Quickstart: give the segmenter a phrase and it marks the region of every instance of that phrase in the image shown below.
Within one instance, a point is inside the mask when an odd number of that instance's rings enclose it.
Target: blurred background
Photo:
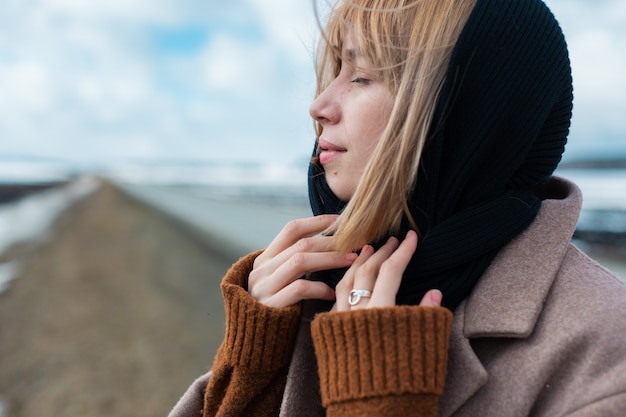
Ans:
[[[227,2],[191,0],[1,0],[0,5],[0,416],[165,415],[193,378],[208,369],[222,335],[223,318],[219,281],[231,262],[247,252],[265,246],[288,219],[307,216],[306,169],[314,138],[308,108],[314,93],[313,53],[317,30],[310,0],[234,0]],[[586,196],[575,239],[586,252],[626,280],[626,26],[626,3],[618,0],[546,0],[564,29],[569,46],[575,85],[575,109],[570,138],[559,175],[574,179]]]

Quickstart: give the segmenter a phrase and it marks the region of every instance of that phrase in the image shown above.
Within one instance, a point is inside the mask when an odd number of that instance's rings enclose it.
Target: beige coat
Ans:
[[[470,295],[455,311],[451,337],[446,387],[440,402],[440,416],[499,416],[595,416],[626,417],[626,286],[612,274],[583,254],[570,243],[581,205],[581,192],[571,183],[555,177],[542,192],[544,200],[538,216],[531,226],[500,252]],[[315,359],[308,329],[311,318],[318,311],[328,309],[328,304],[311,301],[304,304],[301,324],[291,365],[280,416],[323,416],[324,412],[320,405]],[[171,416],[198,415],[191,412],[202,408],[202,391],[206,383],[207,374],[198,380],[181,399]]]

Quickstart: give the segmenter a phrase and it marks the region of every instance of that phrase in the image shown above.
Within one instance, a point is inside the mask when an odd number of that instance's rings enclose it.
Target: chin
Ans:
[[[336,196],[341,200],[345,202],[349,201],[353,194],[356,187],[357,186],[353,184],[349,184],[344,181],[341,181],[336,175],[330,178],[326,174],[326,180],[329,187]]]

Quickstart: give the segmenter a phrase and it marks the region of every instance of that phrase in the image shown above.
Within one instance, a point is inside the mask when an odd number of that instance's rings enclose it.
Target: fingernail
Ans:
[[[442,300],[443,295],[442,294],[440,290],[434,290],[430,292],[430,298],[432,302],[438,304],[436,305],[440,305]]]
[[[346,260],[352,262],[356,260],[358,256],[356,253],[350,253],[346,255]]]

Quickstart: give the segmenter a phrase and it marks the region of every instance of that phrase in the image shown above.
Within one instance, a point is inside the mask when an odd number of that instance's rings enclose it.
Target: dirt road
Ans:
[[[160,215],[126,197],[110,185],[103,185],[96,193],[76,206],[60,219],[50,241],[27,254],[20,274],[0,297],[0,402],[4,417],[36,416],[41,417],[164,416],[195,377],[209,368],[223,333],[223,307],[218,283],[229,264],[191,239]]]

